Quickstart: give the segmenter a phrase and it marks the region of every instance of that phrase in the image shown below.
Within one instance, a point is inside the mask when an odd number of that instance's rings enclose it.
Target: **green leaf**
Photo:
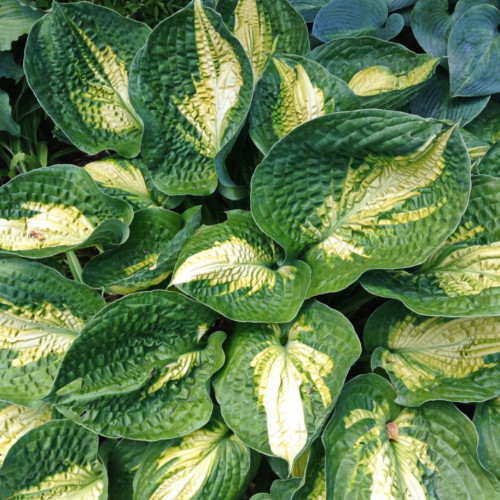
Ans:
[[[288,0],[226,0],[218,3],[217,9],[221,14],[226,24],[241,43],[251,63],[255,77],[255,81],[259,80],[270,57],[275,54],[290,54],[303,55],[310,51],[307,26],[304,21],[294,8],[290,6]]]
[[[113,449],[110,454],[107,461],[107,468],[109,485],[108,487],[110,499],[125,500],[133,499],[133,482],[138,470],[143,462],[145,453],[149,443],[142,441],[136,441],[121,439]]]
[[[279,250],[272,240],[262,233],[256,225],[249,212],[235,210],[227,213],[228,218],[227,222],[202,228],[189,240],[180,253],[171,284],[229,318],[238,321],[261,322],[287,322],[294,318],[303,302],[310,281],[310,268],[303,262],[294,259],[278,266]]]
[[[134,218],[130,226],[130,237],[124,244],[114,249],[96,256],[88,263],[83,272],[83,281],[90,286],[112,293],[124,294],[148,288],[165,280],[173,271],[178,253],[186,240],[191,237],[201,222],[201,210],[196,206],[194,215],[189,219],[189,212],[185,227],[183,217],[177,213],[159,208],[152,208],[141,210],[135,213]]]
[[[177,197],[168,197],[154,186],[149,173],[143,160],[137,158],[132,161],[121,158],[106,158],[101,160],[95,161],[87,164],[84,168],[92,177],[101,190],[108,195],[121,199],[127,202],[136,210],[140,210],[145,208],[160,207],[175,208],[183,198]]]
[[[212,311],[182,295],[164,291],[154,291],[133,294],[110,304],[89,322],[67,352],[47,401],[55,405],[62,414],[106,437],[123,437],[141,440],[154,440],[170,438],[185,434],[199,428],[207,422],[212,411],[212,403],[209,396],[210,378],[223,364],[224,356],[221,345],[225,338],[224,332],[215,332],[206,340],[201,340],[216,318]]]
[[[358,96],[361,107],[392,109],[400,108],[416,95],[432,75],[437,64],[438,60],[425,54],[416,54],[401,45],[369,37],[344,38],[330,42],[313,50],[308,57],[322,65],[333,74],[346,82],[354,93]]]
[[[325,451],[321,439],[319,438],[312,443],[310,453],[308,459],[304,477],[300,485],[292,495],[291,500],[326,500],[326,480],[325,457]]]
[[[19,0],[2,0],[0,7],[0,51],[10,50],[12,42],[16,41],[19,37],[29,32],[32,26],[38,19],[44,15],[44,12],[26,5]]]
[[[471,421],[450,403],[428,403],[419,408],[403,408],[392,402],[396,394],[388,381],[374,374],[358,376],[346,384],[337,404],[334,416],[326,428],[323,439],[326,450],[326,480],[328,499],[355,498],[362,500],[389,498],[401,499],[406,498],[444,500],[456,498],[465,499],[500,498],[500,484],[480,464],[477,457],[477,435]]]
[[[410,7],[411,7],[415,4],[417,0],[385,0],[386,3],[388,8],[389,12],[396,11]]]
[[[480,460],[484,467],[500,480],[500,396],[495,399],[476,405],[473,421],[479,436],[479,441],[478,452]]]
[[[477,97],[451,97],[449,77],[446,71],[439,67],[434,76],[430,79],[426,85],[411,101],[411,109],[412,113],[424,117],[429,117],[444,120],[450,120],[454,122],[460,122],[461,126],[464,126],[480,114],[487,104],[491,96]]]
[[[500,315],[500,179],[482,175],[473,177],[473,184],[468,207],[454,233],[417,269],[410,271],[373,271],[362,277],[362,284],[369,292],[379,296],[396,298],[404,302],[407,307],[419,313],[440,316],[465,316]]]
[[[500,85],[496,69],[500,63],[500,35],[497,28],[500,23],[500,11],[492,5],[478,5],[469,9],[452,27],[448,41],[448,56],[449,60],[451,92],[453,96],[481,96],[500,92]]]
[[[24,62],[25,73],[30,86],[44,109],[73,144],[90,155],[111,148],[126,157],[136,156],[140,150],[142,123],[130,103],[128,95],[128,73],[133,57],[146,40],[150,30],[146,25],[124,17],[109,9],[85,2],[73,4],[60,4],[55,2],[52,11],[34,25],[28,38]]]
[[[398,35],[404,26],[404,21],[401,15],[397,14],[389,15],[386,0],[332,0],[320,10],[315,18],[312,33],[315,37],[324,42],[346,37],[372,36],[381,39],[388,40]]]
[[[500,177],[500,141],[498,141],[488,149],[477,165],[477,168],[480,173],[483,174],[496,177]]]
[[[7,453],[19,438],[34,428],[50,420],[52,416],[52,408],[46,404],[42,404],[32,409],[21,406],[13,405],[6,403],[0,402],[0,469],[7,454]]]
[[[251,109],[250,134],[254,142],[264,154],[268,153],[270,148],[280,139],[299,125],[319,116],[338,111],[358,108],[358,100],[345,82],[334,76],[319,64],[299,56],[283,56],[281,57],[272,57],[256,87]]]
[[[107,480],[105,468],[97,457],[98,443],[97,435],[67,420],[54,420],[37,427],[20,438],[10,450],[0,471],[0,488],[3,500],[58,498],[76,498],[84,500],[105,500],[107,496]]]
[[[1,258],[0,263],[0,399],[22,405],[31,405],[49,392],[62,358],[75,338],[88,320],[104,306],[104,301],[98,293],[83,285],[64,278],[56,271],[39,263],[13,258]]]
[[[179,499],[240,500],[255,472],[255,466],[258,462],[256,455],[235,436],[225,424],[216,411],[209,423],[202,428],[182,437],[150,444],[146,452],[145,459],[139,470],[135,486],[134,500]]]
[[[224,168],[224,159],[235,140],[244,122],[250,105],[253,89],[253,76],[250,63],[241,45],[225,26],[217,13],[203,6],[202,0],[194,0],[186,8],[165,20],[156,27],[135,59],[130,75],[130,91],[132,101],[143,121],[145,127],[142,145],[142,153],[157,187],[169,195],[191,194],[198,195],[208,195],[216,189],[218,173],[222,184],[231,185]]]
[[[16,80],[20,79],[24,76],[24,72],[22,67],[17,64],[14,60],[12,53],[8,52],[0,52],[0,78],[8,78]]]
[[[398,394],[396,402],[408,406],[417,406],[426,401],[433,400],[445,400],[461,402],[471,402],[482,401],[497,396],[500,392],[500,318],[494,317],[460,318],[426,317],[415,314],[396,301],[390,301],[381,306],[368,320],[365,328],[364,342],[368,351],[373,352],[371,364],[373,369],[380,366],[388,372]]]
[[[5,131],[12,135],[17,137],[21,135],[20,127],[19,124],[14,121],[11,115],[12,109],[10,105],[9,99],[9,95],[4,91],[0,89],[0,131]]]
[[[128,236],[128,226],[133,216],[132,208],[126,203],[103,194],[97,187],[88,173],[78,167],[71,165],[56,165],[48,168],[41,168],[16,177],[0,188],[0,250],[5,253],[37,258],[47,257],[73,249],[99,244],[121,244]]]
[[[466,126],[466,130],[470,132],[479,138],[491,143],[497,142],[500,138],[500,104],[492,100],[491,99],[481,114]]]
[[[227,346],[227,362],[214,381],[215,393],[225,420],[243,442],[263,453],[280,457],[288,461],[290,471],[295,460],[321,430],[334,405],[350,367],[360,354],[361,349],[353,327],[343,315],[318,302],[314,301],[305,306],[294,321],[284,325],[271,324],[259,325],[238,325]]]
[[[309,23],[313,22],[319,10],[329,2],[329,0],[289,0],[289,3],[303,16],[305,21]]]
[[[378,110],[333,113],[300,126],[277,143],[256,170],[252,180],[252,212],[259,227],[285,248],[288,258],[300,257],[312,267],[312,277],[308,296],[341,290],[353,282],[367,269],[407,267],[421,263],[455,228],[466,206],[470,188],[469,159],[457,129],[436,121],[402,113]]]

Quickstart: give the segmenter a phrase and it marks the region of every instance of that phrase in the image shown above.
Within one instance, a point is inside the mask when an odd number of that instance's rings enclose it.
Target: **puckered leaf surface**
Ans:
[[[187,500],[192,499],[215,500],[240,500],[254,473],[258,461],[253,451],[243,444],[227,427],[216,411],[209,423],[202,428],[183,437],[151,444],[147,450],[136,480],[134,500]]]
[[[452,318],[420,316],[407,310],[403,305],[395,301],[390,301],[379,308],[369,319],[365,327],[364,342],[368,351],[373,351],[372,360],[372,368],[383,367],[389,374],[398,394],[397,402],[409,406],[417,406],[426,401],[433,400],[446,400],[460,402],[484,401],[500,394],[500,317]]]
[[[150,30],[146,25],[124,17],[109,9],[85,2],[73,4],[60,4],[56,2],[51,12],[33,26],[28,39],[24,64],[27,79],[40,104],[73,143],[87,153],[94,154],[111,148],[126,157],[136,156],[140,150],[142,123],[130,103],[128,93],[128,82],[130,65],[136,53],[146,41]]]
[[[105,500],[107,496],[107,483],[106,470],[97,456],[98,436],[68,420],[54,420],[37,427],[20,438],[9,451],[0,472],[0,491],[4,500],[59,498],[85,500]]]
[[[367,108],[397,109],[409,101],[423,86],[432,75],[438,60],[426,54],[416,54],[401,45],[365,36],[357,38],[352,37],[339,39],[318,47],[311,52],[308,57],[318,62],[336,76],[344,80],[355,94],[360,98],[360,106]]]
[[[127,239],[129,231],[127,226],[133,218],[133,209],[126,203],[106,195],[99,190],[88,173],[78,167],[71,165],[57,165],[47,168],[41,168],[16,177],[0,188],[0,252],[35,258],[47,257],[79,247],[90,246],[96,244],[119,244]]]
[[[440,316],[465,316],[500,315],[500,179],[483,175],[473,177],[473,184],[468,207],[454,233],[419,267],[411,271],[371,271],[362,278],[363,286],[373,294],[400,299],[411,309],[419,313]]]
[[[275,54],[290,54],[303,55],[310,50],[307,26],[302,18],[287,0],[226,0],[218,3],[217,8],[227,25],[242,45],[252,65],[256,81],[260,79],[269,58]]]
[[[376,110],[336,113],[315,119],[298,127],[276,144],[257,169],[252,180],[252,212],[259,227],[284,247],[289,258],[300,257],[313,268],[309,296],[343,289],[370,268],[397,268],[421,263],[455,228],[466,206],[470,188],[469,159],[457,129],[436,121],[396,112]]]
[[[345,82],[330,73],[318,63],[299,56],[272,57],[257,85],[251,109],[250,133],[253,140],[262,152],[267,154],[270,148],[280,139],[299,125],[314,118],[336,111],[348,110],[358,108],[358,100]]]
[[[204,425],[209,418],[213,408],[209,393],[210,376],[223,365],[224,356],[221,345],[225,338],[224,332],[215,332],[206,340],[202,339],[216,317],[212,311],[180,294],[163,291],[153,291],[133,294],[110,304],[90,321],[68,351],[59,370],[56,380],[47,400],[56,405],[60,412],[79,423],[107,437],[124,437],[143,440],[164,439],[186,434]]]
[[[1,258],[0,263],[0,399],[23,405],[30,405],[42,398],[49,392],[62,359],[71,344],[84,326],[105,304],[100,295],[86,286],[64,278],[56,271],[39,263],[13,258]]]
[[[260,325],[239,325],[230,340],[227,350],[227,362],[213,384],[226,422],[245,443],[263,453],[275,455],[287,460],[291,469],[295,460],[320,430],[331,411],[350,367],[360,354],[360,346],[352,326],[344,316],[321,303],[315,301],[305,305],[294,321],[285,325],[270,324]]]
[[[190,295],[231,319],[238,321],[263,322],[286,322],[292,320],[303,302],[310,279],[310,269],[304,262],[296,260],[288,261],[282,265],[278,265],[279,249],[274,242],[259,230],[249,212],[238,210],[227,212],[228,219],[225,223],[204,227],[188,241],[180,253],[171,283]]]
[[[496,478],[500,480],[500,396],[484,403],[477,404],[476,407],[473,421],[479,436],[479,441],[478,452],[481,462]]]
[[[224,165],[224,158],[242,126],[250,106],[253,89],[253,75],[250,63],[240,43],[229,31],[217,13],[203,6],[202,0],[195,0],[185,8],[156,26],[134,61],[130,79],[130,89],[132,101],[144,123],[145,130],[142,145],[142,154],[158,188],[170,195],[190,194],[207,195],[213,192],[217,185],[219,175],[222,184],[230,185]]]
[[[428,403],[418,408],[403,408],[393,402],[396,395],[389,381],[373,374],[358,376],[346,385],[337,404],[334,416],[326,428],[323,439],[326,450],[326,481],[328,498],[334,500],[353,498],[364,500],[395,498],[446,500],[456,498],[498,498],[500,494],[500,483],[482,467],[477,457],[477,435],[469,419],[450,403]]]

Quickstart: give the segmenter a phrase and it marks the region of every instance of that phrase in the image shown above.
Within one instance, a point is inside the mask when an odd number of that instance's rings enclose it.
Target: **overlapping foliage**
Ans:
[[[153,28],[110,9],[86,2],[56,3],[47,11],[19,0],[4,0],[0,11],[0,78],[13,80],[0,93],[1,157],[8,162],[0,192],[0,500],[31,498],[237,500],[243,498],[292,500],[500,498],[500,164],[499,43],[500,2],[436,0],[194,0]],[[39,138],[38,127],[53,120],[55,138]],[[22,69],[17,48],[25,46]]]

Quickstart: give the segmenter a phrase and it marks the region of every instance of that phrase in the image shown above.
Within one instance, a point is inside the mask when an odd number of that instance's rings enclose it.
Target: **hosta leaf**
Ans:
[[[5,131],[14,136],[20,136],[21,133],[19,124],[14,121],[11,115],[12,109],[10,105],[9,99],[9,95],[7,93],[0,89],[0,131]]]
[[[337,404],[334,416],[326,428],[323,439],[326,450],[326,484],[329,499],[356,498],[360,500],[383,499],[428,499],[443,500],[453,499],[498,498],[500,494],[500,485],[479,463],[476,452],[477,435],[470,420],[450,403],[428,403],[419,408],[403,408],[393,403],[396,394],[388,381],[374,374],[358,376],[345,386]]]
[[[140,150],[142,123],[130,103],[128,95],[128,74],[133,57],[146,40],[150,31],[146,25],[124,17],[111,10],[85,2],[64,5],[56,2],[51,12],[33,26],[27,42],[24,66],[28,82],[42,106],[73,144],[87,153],[94,154],[111,148],[126,157],[136,156]]]
[[[278,266],[279,250],[272,240],[263,234],[255,224],[249,212],[236,210],[228,212],[228,222],[202,228],[182,249],[171,282],[183,291],[229,318],[238,321],[263,322],[289,322],[296,314],[303,302],[310,281],[310,269],[304,262],[292,260]]]
[[[158,206],[162,207],[173,208],[178,205],[179,197],[169,197],[157,189],[152,182],[149,172],[144,164],[143,160],[137,159],[131,161],[121,158],[106,158],[106,159],[95,161],[85,165],[84,169],[91,175],[93,179],[102,191],[111,196],[119,198],[127,202],[136,210]]]
[[[158,208],[151,208],[138,211],[135,215],[130,227],[130,237],[124,244],[119,247],[96,256],[88,263],[83,272],[83,279],[86,284],[95,288],[99,288],[112,293],[124,294],[148,288],[165,280],[173,270],[178,253],[184,242],[190,238],[201,222],[201,211],[196,206],[194,216],[190,218],[192,210],[187,215],[186,225],[183,230],[184,222],[182,216],[174,212]]]
[[[496,177],[500,177],[500,141],[497,141],[494,145],[490,147],[484,155],[479,161],[477,165],[477,168],[480,173],[483,174]]]
[[[314,301],[305,306],[294,321],[285,325],[270,324],[260,325],[238,325],[227,346],[227,362],[213,384],[225,420],[243,442],[262,453],[279,456],[287,461],[291,470],[295,460],[317,434],[331,412],[351,364],[360,356],[360,345],[352,326],[344,316],[321,303]]]
[[[240,500],[255,471],[256,455],[230,431],[216,412],[208,424],[184,437],[150,444],[146,452],[145,459],[138,473],[135,488],[134,500],[186,500],[190,499],[217,500]]]
[[[104,301],[98,293],[83,285],[63,278],[57,271],[36,262],[25,261],[17,258],[2,258],[0,262],[0,399],[23,405],[29,405],[43,397],[49,392],[62,358],[73,341],[88,320],[104,306]]]
[[[491,96],[475,97],[451,97],[450,90],[449,76],[445,70],[438,67],[435,75],[430,79],[425,87],[416,95],[411,102],[411,109],[412,113],[424,117],[430,117],[444,120],[446,119],[455,122],[460,122],[464,126],[480,114],[487,104]]]
[[[128,223],[132,220],[133,212],[130,206],[126,203],[103,194],[84,170],[73,165],[58,165],[32,171],[24,175],[18,176],[0,188],[0,251],[28,257],[40,258],[58,254],[71,249],[98,244],[119,244],[128,237]]]
[[[41,499],[50,498],[56,499],[103,500],[107,498],[107,483],[106,470],[97,457],[98,441],[97,435],[67,420],[54,420],[35,428],[20,438],[10,450],[0,471],[0,489],[3,500],[13,500],[33,498]]]
[[[432,75],[438,60],[425,54],[416,54],[401,45],[369,37],[344,38],[330,42],[313,50],[308,57],[324,66],[334,75],[344,80],[358,97],[361,107],[392,109],[398,108],[408,102],[423,86]]]
[[[170,195],[188,194],[205,195],[212,193],[216,187],[218,173],[223,184],[231,184],[225,177],[224,158],[242,126],[249,108],[253,90],[253,76],[250,63],[241,45],[225,26],[219,15],[212,10],[204,7],[201,0],[194,0],[191,4],[157,26],[136,58],[131,72],[130,89],[132,101],[143,121],[145,128],[142,146],[142,154],[158,188]],[[187,55],[179,59],[179,53]]]
[[[378,110],[336,113],[315,119],[297,128],[277,143],[256,170],[252,180],[252,212],[259,227],[284,247],[289,258],[299,256],[312,267],[312,276],[309,296],[340,290],[356,280],[366,269],[394,268],[414,265],[423,261],[455,228],[466,206],[469,193],[469,160],[458,130],[439,122],[402,113]]]
[[[224,356],[221,345],[225,338],[224,332],[215,332],[206,341],[201,339],[215,320],[215,314],[203,306],[182,295],[164,291],[153,291],[133,294],[110,304],[88,323],[65,356],[50,394],[46,399],[57,407],[62,414],[107,437],[126,437],[131,439],[148,440],[164,439],[186,434],[204,425],[208,420],[212,411],[212,403],[209,396],[210,376],[223,365]]]
[[[358,101],[345,82],[329,73],[326,69],[317,63],[299,56],[283,56],[281,57],[272,57],[257,85],[251,109],[250,135],[255,143],[264,154],[280,139],[299,125],[319,116],[338,111],[358,108]]]
[[[42,404],[37,407],[32,409],[7,403],[0,402],[0,467],[2,466],[8,451],[20,437],[39,425],[51,420],[52,414],[52,408],[46,404]]]
[[[272,484],[270,489],[270,493],[260,493],[251,497],[251,500],[290,500],[293,494],[299,486],[301,482],[301,478],[291,478],[284,480],[275,480]]]
[[[256,81],[260,78],[268,60],[274,53],[281,53],[303,55],[310,50],[307,27],[302,17],[292,8],[287,0],[227,0],[219,3],[217,7],[227,25],[242,45],[252,65]]]
[[[149,443],[142,441],[137,441],[121,439],[111,452],[106,463],[108,475],[108,481],[109,499],[121,499],[128,500],[133,498],[133,485],[134,479],[144,459],[144,456]]]
[[[24,75],[23,68],[16,63],[11,52],[0,52],[0,78],[10,78],[16,80],[21,79]]]
[[[329,0],[289,0],[289,3],[303,16],[305,21],[309,23],[313,22],[319,10],[329,2]]]
[[[368,351],[374,351],[372,357],[372,368],[383,367],[389,374],[398,394],[397,402],[407,406],[417,406],[426,401],[439,399],[460,402],[483,401],[500,394],[500,318],[494,317],[460,318],[424,317],[409,311],[401,304],[392,300],[380,307],[369,319],[365,327],[364,342]]]
[[[308,459],[304,477],[300,485],[291,497],[291,500],[326,500],[326,480],[325,457],[325,451],[321,439],[317,438],[311,446],[311,451]]]
[[[495,399],[476,405],[473,421],[479,436],[479,441],[478,452],[481,463],[500,481],[500,396]]]
[[[388,40],[398,35],[404,26],[404,21],[401,15],[397,14],[389,15],[386,0],[332,0],[320,10],[315,18],[312,34],[323,42],[350,36],[371,36]]]
[[[400,299],[410,308],[419,313],[440,316],[467,316],[500,315],[500,179],[482,175],[473,177],[473,184],[468,207],[456,230],[427,260],[422,266],[411,271],[371,271],[362,278],[363,286],[373,294]]]
[[[403,9],[405,9],[412,6],[416,3],[417,0],[385,0],[388,8],[389,12],[393,11],[397,11]]]
[[[466,130],[472,133],[479,138],[491,143],[497,142],[500,138],[500,103],[490,100],[489,102],[481,114],[466,126]]]
[[[28,33],[35,22],[44,15],[43,11],[31,7],[23,3],[19,0],[2,0],[0,7],[0,51],[11,50],[11,43],[16,40],[21,36]]]
[[[453,96],[482,96],[500,92],[500,84],[497,73],[496,68],[500,63],[500,35],[497,28],[500,23],[500,12],[495,6],[485,4],[472,7],[455,23],[451,30],[448,42],[448,57],[450,72],[450,80],[451,92]]]

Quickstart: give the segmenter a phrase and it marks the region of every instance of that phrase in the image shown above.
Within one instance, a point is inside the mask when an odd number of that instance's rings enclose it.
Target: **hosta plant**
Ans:
[[[495,499],[500,497],[500,104],[498,80],[500,3],[496,1],[360,0],[196,0],[162,6],[173,14],[152,27],[122,14],[134,13],[141,19],[158,19],[119,1],[61,2],[6,0],[0,7],[0,158],[7,159],[0,188],[0,499],[187,500]],[[37,162],[21,148],[38,123],[53,123],[50,140],[36,145]],[[29,124],[32,108],[42,117]]]

